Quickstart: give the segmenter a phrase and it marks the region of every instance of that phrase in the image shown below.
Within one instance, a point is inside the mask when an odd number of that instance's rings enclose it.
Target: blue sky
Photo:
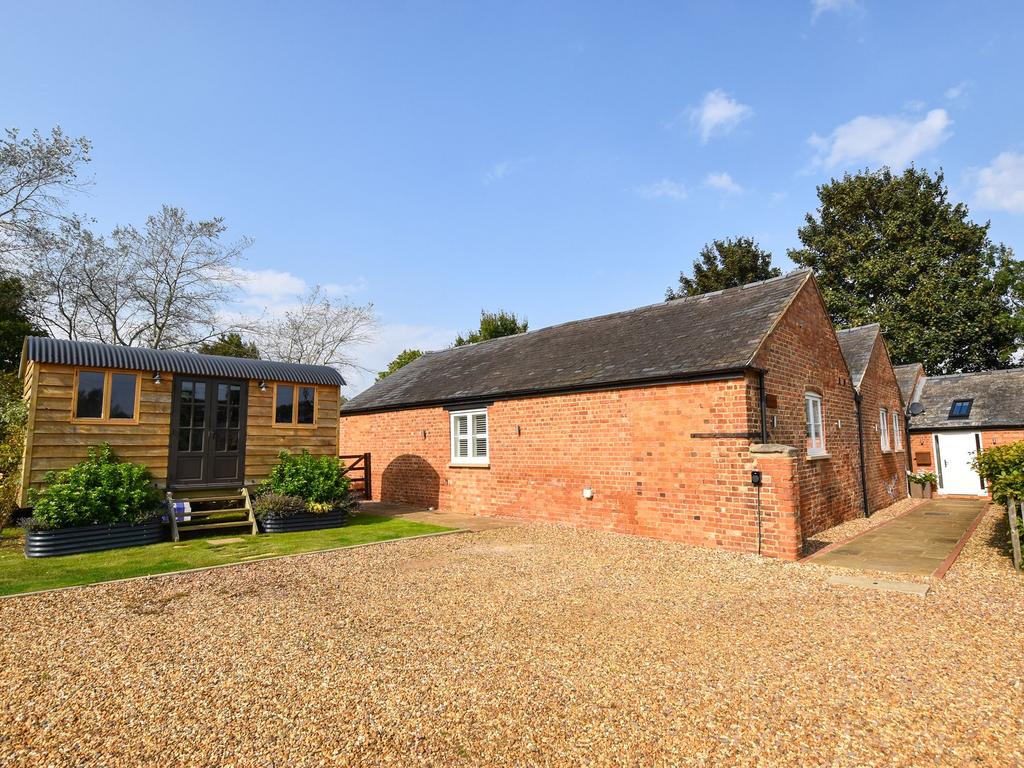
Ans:
[[[233,236],[249,235],[250,305],[282,305],[305,285],[321,282],[359,302],[373,301],[382,323],[377,340],[359,352],[363,365],[377,370],[404,347],[439,348],[476,322],[481,309],[505,308],[527,316],[532,328],[658,301],[706,241],[723,236],[752,235],[784,266],[804,215],[816,206],[815,186],[846,170],[890,164],[944,168],[954,196],[969,203],[975,220],[991,219],[993,237],[1024,253],[1024,96],[1019,85],[1024,7],[1017,3],[909,2],[805,0],[788,3],[607,3],[409,2],[348,4],[176,3],[3,3],[8,59],[17,63],[0,99],[2,126],[46,130],[55,124],[94,140],[93,189],[72,206],[97,218],[100,230],[142,221],[164,202],[182,206],[195,217],[224,216]],[[356,374],[353,392],[371,378]]]

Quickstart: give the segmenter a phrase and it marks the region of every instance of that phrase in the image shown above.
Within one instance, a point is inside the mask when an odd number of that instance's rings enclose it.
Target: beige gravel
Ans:
[[[93,766],[530,765],[1011,766],[1024,764],[1022,632],[1024,628],[1024,584],[990,542],[1000,518],[997,509],[987,518],[952,570],[925,598],[826,585],[832,570],[592,531],[537,525],[387,544],[353,551],[293,558],[201,573],[1,601],[0,765]]]

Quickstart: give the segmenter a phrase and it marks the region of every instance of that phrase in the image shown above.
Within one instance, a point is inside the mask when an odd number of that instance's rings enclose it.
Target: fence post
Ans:
[[[1021,548],[1019,532],[1017,520],[1016,500],[1012,497],[1008,497],[1007,504],[1007,509],[1013,553],[1013,563],[1015,569],[1021,570]]]
[[[371,454],[368,452],[364,454],[364,497],[366,501],[372,501],[371,474]]]

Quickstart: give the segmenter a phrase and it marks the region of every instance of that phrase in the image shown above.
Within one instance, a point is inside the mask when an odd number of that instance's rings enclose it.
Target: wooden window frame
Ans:
[[[880,440],[881,450],[885,453],[892,452],[892,442],[890,434],[889,411],[886,407],[881,407],[879,411],[879,418]]]
[[[455,411],[451,411],[449,415],[450,435],[450,466],[487,467],[490,463],[490,444],[489,435],[490,421],[487,407]],[[457,456],[457,449],[456,418],[466,417],[467,421],[467,430],[466,437],[468,441],[469,455],[464,457]],[[481,414],[485,416],[485,430],[481,433],[475,432],[473,427],[474,417]],[[478,437],[483,437],[486,447],[485,455],[475,455],[476,448],[475,443]]]
[[[318,414],[319,396],[318,385],[276,382],[272,386],[271,419],[272,428],[295,429],[315,429],[318,425]],[[298,393],[294,391],[299,388],[312,388],[314,393],[313,410],[313,423],[298,423]],[[292,417],[291,422],[278,422],[276,418],[277,389],[287,387],[293,388]]]
[[[827,449],[823,405],[823,396],[815,391],[808,390],[804,393],[806,430],[810,434],[805,436],[806,455],[811,458],[828,457]],[[808,406],[814,403],[817,407],[818,422],[813,422],[808,411]],[[814,428],[815,424],[820,429],[818,437],[820,445],[814,446]],[[813,413],[813,406],[810,411]]]
[[[902,430],[900,422],[900,409],[894,408],[891,413],[892,417],[892,430],[893,450],[895,451],[903,449],[903,439]]]
[[[141,391],[141,373],[122,370],[83,367],[75,369],[74,374],[71,409],[71,424],[137,425],[140,423]],[[103,374],[103,392],[101,408],[101,416],[97,418],[77,417],[77,411],[80,373],[98,373]],[[133,419],[110,418],[111,379],[114,374],[135,376],[135,398]]]

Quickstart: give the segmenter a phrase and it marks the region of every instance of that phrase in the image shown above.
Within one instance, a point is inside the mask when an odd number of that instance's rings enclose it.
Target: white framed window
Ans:
[[[489,464],[488,418],[486,408],[463,411],[454,411],[450,413],[451,436],[451,464],[484,465]]]
[[[879,428],[881,448],[884,451],[891,451],[889,428],[889,411],[885,408],[881,408],[879,414]]]
[[[825,437],[822,410],[822,396],[808,391],[805,395],[805,408],[807,429],[806,434],[806,448],[808,456],[818,456],[825,455]]]
[[[900,421],[900,414],[897,408],[892,411],[893,442],[894,448],[898,450],[903,448],[902,431]]]

